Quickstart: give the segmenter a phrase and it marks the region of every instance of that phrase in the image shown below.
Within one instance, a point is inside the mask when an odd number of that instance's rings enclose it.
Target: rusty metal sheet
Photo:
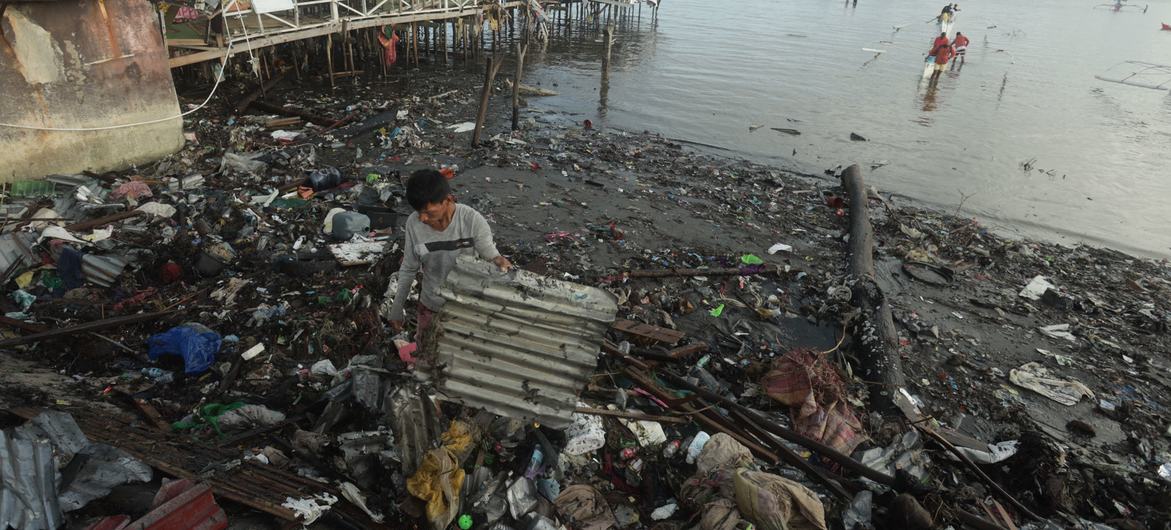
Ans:
[[[282,470],[252,462],[243,462],[236,466],[226,465],[239,462],[239,455],[229,448],[210,447],[192,439],[158,432],[148,425],[123,415],[113,415],[83,407],[75,407],[68,410],[89,439],[119,448],[168,475],[205,483],[219,496],[288,521],[296,521],[296,516],[291,510],[282,506],[287,497],[302,498],[325,492],[341,499],[330,511],[347,523],[360,528],[389,528],[384,525],[370,522],[367,515],[343,498],[338,490],[329,484],[317,482]],[[13,413],[26,418],[34,417],[40,412],[35,409],[13,409]]]
[[[440,366],[432,374],[441,393],[462,403],[504,416],[537,420],[556,429],[570,424],[579,392],[594,371],[605,331],[615,317],[617,306],[615,298],[603,290],[544,277],[518,269],[503,275],[492,263],[462,255],[439,291],[446,303],[437,318],[438,359]]]
[[[625,333],[641,338],[663,343],[672,346],[676,344],[685,337],[685,333],[678,331],[628,320],[619,320],[614,323],[614,328]]]
[[[171,498],[160,503],[157,496],[155,507],[140,519],[130,523],[121,530],[225,530],[228,526],[227,517],[223,509],[216,504],[210,488],[204,484],[193,484],[185,479],[164,484],[160,489],[159,496],[174,494]]]

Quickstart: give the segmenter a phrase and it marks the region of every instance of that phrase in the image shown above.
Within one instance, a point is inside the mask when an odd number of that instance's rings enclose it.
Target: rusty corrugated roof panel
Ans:
[[[595,369],[605,331],[616,316],[617,306],[614,296],[600,289],[544,277],[520,269],[504,275],[491,263],[463,255],[439,292],[446,301],[439,319],[438,354],[443,373],[434,374],[440,392],[469,406],[479,407],[502,416],[537,420],[556,429],[569,425],[577,400],[577,395]]]
[[[0,431],[0,528],[13,528],[23,530],[53,530],[61,526],[63,522],[57,491],[57,468],[50,441],[31,434],[28,429],[18,428],[10,431]]]

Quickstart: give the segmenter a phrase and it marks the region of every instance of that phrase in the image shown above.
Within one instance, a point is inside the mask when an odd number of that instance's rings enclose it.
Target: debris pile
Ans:
[[[1106,250],[1009,240],[971,221],[901,205],[873,190],[866,194],[876,241],[875,292],[892,307],[907,387],[882,389],[859,375],[859,353],[868,334],[858,292],[868,287],[848,272],[848,196],[837,180],[707,155],[655,135],[595,129],[532,115],[521,131],[492,133],[481,149],[466,148],[476,91],[433,80],[420,85],[441,95],[376,101],[355,96],[302,96],[300,113],[338,118],[300,126],[271,116],[203,117],[189,122],[192,140],[182,152],[151,166],[117,174],[56,176],[7,188],[0,260],[5,288],[0,383],[5,437],[44,451],[52,429],[17,426],[51,416],[128,462],[117,482],[151,480],[150,468],[182,485],[158,496],[201,505],[212,522],[256,512],[305,525],[319,520],[361,528],[751,528],[1102,528],[1166,528],[1171,439],[1167,417],[1171,268]],[[501,251],[522,270],[502,277],[487,262],[463,261],[441,289],[449,304],[423,344],[391,331],[379,311],[397,289],[405,217],[404,176],[421,167],[443,168],[459,198],[489,219]],[[33,491],[7,479],[0,494],[45,499],[44,526],[27,525],[33,514],[6,510],[0,523],[44,529],[170,509],[165,499],[129,515],[98,502],[113,482],[69,498],[85,477]],[[73,464],[57,457],[19,463],[20,476],[46,479]],[[893,399],[893,411],[871,403],[882,392]],[[84,466],[102,466],[111,455],[94,454]]]

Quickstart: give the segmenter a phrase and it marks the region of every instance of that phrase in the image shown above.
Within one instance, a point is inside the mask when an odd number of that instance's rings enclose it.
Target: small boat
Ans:
[[[1171,31],[1171,25],[1170,25],[1166,23],[1161,23],[1162,27],[1161,29],[1165,31]]]

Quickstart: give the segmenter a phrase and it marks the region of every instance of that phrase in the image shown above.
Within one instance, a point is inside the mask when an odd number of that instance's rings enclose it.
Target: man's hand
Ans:
[[[396,333],[402,331],[404,326],[404,322],[400,319],[401,320],[389,320],[388,322],[392,328]]]
[[[502,272],[508,272],[513,266],[509,260],[505,256],[501,255],[493,259],[492,262],[499,267]]]

